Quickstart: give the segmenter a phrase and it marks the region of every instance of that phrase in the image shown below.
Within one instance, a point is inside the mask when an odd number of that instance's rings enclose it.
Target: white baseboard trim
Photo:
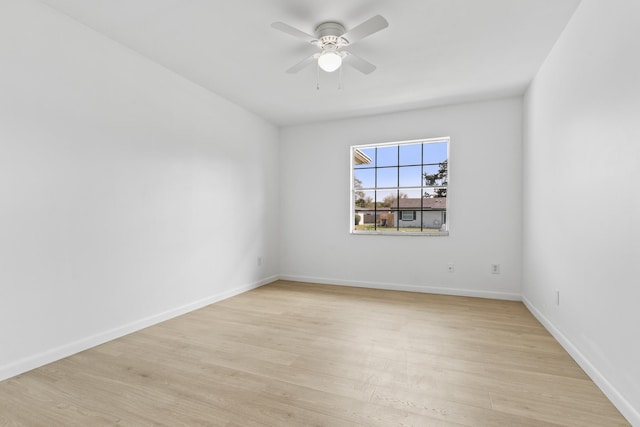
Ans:
[[[360,281],[348,280],[292,275],[281,275],[278,277],[282,280],[311,283],[358,287],[399,291],[459,296],[474,297],[505,300],[520,301],[522,295],[515,293],[510,293],[478,290],[425,286],[421,286],[402,284],[378,282]]]
[[[640,408],[634,408],[632,404],[621,395],[618,391],[606,378],[572,342],[540,311],[523,295],[522,300],[526,307],[536,318],[562,346],[571,356],[600,389],[629,422],[633,426],[640,426]]]
[[[7,379],[80,352],[104,343],[165,321],[248,291],[278,280],[276,275],[253,283],[237,287],[154,315],[75,341],[14,362],[0,367],[0,381]]]

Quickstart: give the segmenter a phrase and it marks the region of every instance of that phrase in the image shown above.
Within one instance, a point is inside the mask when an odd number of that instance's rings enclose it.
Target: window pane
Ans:
[[[438,165],[429,165],[423,167],[423,171],[424,185],[427,186],[432,186],[441,185],[437,182],[441,182],[442,180],[440,177],[439,171],[440,169]]]
[[[354,195],[353,199],[354,205],[354,209],[358,210],[361,209],[373,209],[375,200],[375,191],[358,190],[354,190]]]
[[[418,202],[407,202],[410,203],[418,203],[414,205],[420,207],[419,199],[422,197],[421,189],[401,189],[400,191],[401,197],[402,197],[408,200],[418,200]]]
[[[424,149],[423,160],[425,164],[437,164],[447,160],[447,142],[439,142],[433,143],[423,144]]]
[[[400,179],[399,186],[402,187],[421,186],[422,181],[421,166],[406,166],[404,167],[400,167]]]
[[[382,209],[393,207],[397,207],[397,190],[393,189],[394,190],[378,190],[376,193],[376,202],[379,210],[384,210]]]
[[[422,163],[422,144],[412,144],[410,145],[403,145],[399,146],[400,154],[400,166],[405,165],[418,165]]]
[[[421,223],[420,212],[412,209],[400,209],[402,210],[398,213],[400,218],[398,231],[403,232],[421,232]]]
[[[379,229],[385,230],[389,230],[396,226],[395,221],[397,217],[396,212],[390,210],[386,210],[379,213],[378,217],[378,221],[377,226],[378,224]]]
[[[375,211],[371,209],[372,210],[356,210],[354,217],[354,224],[355,230],[360,231],[372,231],[376,229],[376,217],[380,218],[379,217],[379,213],[377,216]]]
[[[352,225],[356,231],[371,231],[375,230],[375,207],[374,205],[375,191],[360,190],[354,189],[353,201],[354,205],[352,208],[354,211],[354,223]]]
[[[446,215],[446,211],[440,211],[433,210],[422,212],[422,223],[424,228],[432,231],[436,231],[442,228],[445,223]]]
[[[377,149],[377,167],[384,166],[398,166],[398,146],[385,146]]]
[[[354,189],[369,188],[375,188],[375,169],[360,169],[353,171],[354,179]]]
[[[425,198],[436,197],[436,195],[437,197],[436,188],[432,187],[426,187],[424,188],[423,189],[423,194]]]
[[[375,146],[371,148],[358,148],[353,150],[353,157],[354,169],[373,167],[375,166],[375,152],[376,154]]]
[[[391,167],[389,168],[383,168],[377,169],[377,188],[384,187],[398,187],[398,167]]]

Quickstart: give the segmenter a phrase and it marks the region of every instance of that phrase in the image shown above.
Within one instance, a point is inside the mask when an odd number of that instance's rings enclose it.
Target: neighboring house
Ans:
[[[432,198],[400,198],[399,207],[356,208],[356,215],[360,216],[362,224],[372,224],[375,222],[378,226],[385,227],[399,227],[403,228],[410,227],[438,229],[442,228],[446,222],[446,197],[436,197]]]
[[[397,228],[399,220],[399,227],[419,227],[440,229],[446,222],[446,197],[435,197],[433,198],[404,198],[399,199],[399,212],[397,220],[393,225]]]

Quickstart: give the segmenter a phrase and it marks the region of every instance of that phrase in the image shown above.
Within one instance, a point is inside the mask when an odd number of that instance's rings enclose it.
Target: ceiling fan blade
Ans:
[[[316,37],[306,33],[291,26],[282,22],[276,22],[271,24],[271,27],[278,30],[312,44],[316,44],[318,40]]]
[[[341,36],[343,39],[347,40],[350,45],[364,38],[385,28],[389,25],[385,18],[384,19],[381,15],[377,15],[357,26]]]
[[[286,72],[291,74],[299,72],[299,71],[313,63],[317,58],[319,54],[315,54],[306,58],[300,62],[288,69]]]
[[[347,55],[343,58],[343,62],[351,66],[361,72],[365,74],[369,74],[376,70],[376,66],[365,60],[357,56],[352,53],[347,51],[342,51]]]

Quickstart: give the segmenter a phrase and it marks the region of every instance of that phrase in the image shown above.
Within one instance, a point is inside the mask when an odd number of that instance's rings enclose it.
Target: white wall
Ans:
[[[122,334],[266,282],[277,275],[278,198],[277,193],[278,129],[261,119],[183,79],[73,21],[32,0],[3,0],[0,4],[0,379],[7,377]],[[257,267],[257,256],[263,256],[263,266]]]
[[[522,98],[509,99],[285,128],[281,130],[280,159],[281,214],[280,269],[282,277],[295,280],[420,291],[519,299],[521,275],[521,128]],[[444,136],[450,136],[449,237],[350,235],[349,147],[353,145]],[[501,263],[502,275],[492,275],[489,268],[492,263]],[[447,273],[447,262],[455,262],[455,273]]]
[[[633,0],[583,0],[569,24],[526,94],[525,109],[524,189],[524,243],[523,292],[526,303],[565,346],[633,424],[640,425],[640,280],[640,25],[640,2]],[[560,306],[555,303],[555,290],[560,290]]]

